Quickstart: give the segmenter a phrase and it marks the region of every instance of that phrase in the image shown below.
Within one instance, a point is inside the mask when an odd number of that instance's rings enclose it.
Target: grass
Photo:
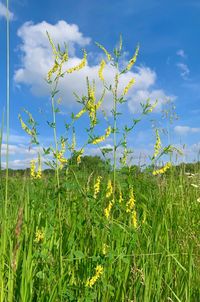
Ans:
[[[197,201],[198,195],[196,189],[191,186],[191,180],[182,173],[174,175],[172,170],[168,175],[154,178],[147,173],[142,173],[132,179],[128,186],[126,176],[117,175],[120,182],[123,187],[123,201],[119,205],[117,197],[110,217],[107,221],[103,211],[107,203],[105,196],[107,182],[106,177],[102,180],[101,187],[97,199],[93,199],[93,186],[95,179],[91,182],[89,190],[84,196],[80,190],[87,181],[87,175],[77,174],[78,185],[70,172],[66,176],[61,178],[61,189],[59,193],[55,189],[54,178],[46,178],[39,180],[32,180],[27,177],[23,179],[11,178],[9,185],[9,204],[7,222],[1,214],[1,236],[0,255],[5,264],[0,276],[1,287],[0,296],[2,301],[198,301],[200,297],[199,284],[200,279],[199,262],[199,205]],[[129,186],[134,188],[138,221],[138,227],[134,228],[130,219],[130,213],[126,213],[126,204],[129,197]],[[86,286],[87,279],[93,277],[97,265],[102,265],[103,273],[91,288]],[[62,229],[62,274],[60,274],[60,222]],[[59,222],[57,213],[58,193],[60,195],[61,209],[61,216]],[[1,200],[4,200],[4,179],[2,179],[1,188]],[[42,234],[41,239],[37,239],[38,229]],[[144,222],[144,212],[146,217]]]
[[[87,55],[85,51],[80,64],[63,72],[63,68],[68,59],[67,49],[56,48],[49,34],[48,36],[55,58],[54,65],[48,73],[48,83],[51,89],[52,122],[48,124],[52,128],[55,146],[44,149],[44,153],[50,156],[49,164],[56,174],[41,172],[41,154],[38,155],[38,170],[35,172],[35,161],[31,165],[31,175],[9,174],[9,78],[7,79],[7,171],[1,171],[0,182],[0,302],[54,302],[81,302],[104,301],[150,302],[167,301],[195,302],[200,301],[199,230],[199,167],[190,179],[184,170],[168,165],[158,171],[156,168],[162,155],[176,150],[172,146],[162,147],[159,131],[155,129],[156,135],[155,152],[151,159],[152,163],[151,167],[142,172],[133,173],[127,168],[126,161],[130,151],[127,147],[127,135],[144,116],[152,112],[158,102],[151,104],[149,100],[142,107],[141,116],[119,130],[117,122],[120,104],[127,102],[125,96],[135,80],[131,78],[123,92],[119,93],[118,89],[120,77],[131,69],[137,58],[139,47],[124,69],[119,71],[119,60],[122,53],[122,39],[112,55],[101,45],[96,43],[103,51],[107,59],[100,64],[99,77],[103,85],[102,98],[96,103],[95,84],[86,79],[88,96],[77,97],[83,109],[76,115],[72,115],[71,123],[65,126],[69,136],[58,138],[57,127],[57,114],[59,110],[58,88],[59,80],[67,73],[77,72],[86,65]],[[79,169],[85,146],[104,142],[111,134],[113,138],[113,147],[102,152],[104,156],[111,151],[113,155],[113,166],[109,169],[97,169],[96,162],[88,169]],[[113,107],[111,117],[106,117],[107,128],[103,134],[96,136],[95,131],[98,124],[97,113],[106,91],[112,95]],[[75,136],[76,122],[84,113],[89,116],[88,140],[80,149],[76,151]],[[38,144],[37,125],[30,112],[24,110],[29,119],[26,124],[19,115],[22,127],[31,138],[31,144]],[[103,68],[110,63],[115,69],[113,87],[104,82]],[[7,74],[9,76],[9,19],[7,15]],[[123,150],[122,159],[123,169],[118,169],[117,154],[120,146]],[[77,164],[65,158],[67,152]],[[72,129],[72,144],[68,141]]]

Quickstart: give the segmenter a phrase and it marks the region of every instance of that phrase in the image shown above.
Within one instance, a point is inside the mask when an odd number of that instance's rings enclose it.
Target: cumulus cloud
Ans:
[[[39,96],[44,95],[49,95],[49,89],[47,84],[44,80],[48,71],[53,63],[52,51],[47,38],[46,31],[48,31],[55,43],[63,44],[65,41],[69,48],[70,58],[67,64],[64,68],[69,68],[78,64],[81,60],[81,52],[78,56],[76,49],[90,44],[90,38],[84,36],[80,31],[77,25],[68,23],[64,21],[60,21],[54,25],[44,21],[37,24],[30,22],[26,22],[18,31],[18,35],[22,41],[20,48],[22,54],[21,67],[15,71],[14,79],[17,85],[25,84],[30,86],[32,93]],[[149,97],[153,103],[158,98],[159,104],[156,111],[161,109],[162,105],[169,98],[174,99],[174,96],[169,96],[165,94],[164,90],[153,88],[156,84],[156,72],[147,67],[141,66],[135,68],[136,72],[130,72],[121,75],[119,87],[119,93],[123,91],[130,79],[134,77],[136,82],[130,90],[127,96],[128,102],[128,107],[131,112],[137,112],[140,106],[140,102],[145,102]],[[83,69],[66,76],[64,79],[61,79],[59,87],[63,103],[63,105],[72,106],[76,103],[73,96],[74,91],[80,96],[86,93],[86,75],[91,80],[96,80],[96,94],[98,99],[101,95],[102,91],[102,84],[98,78],[98,71],[99,67],[96,61],[93,65],[89,64]],[[112,84],[113,82],[114,68],[111,66],[106,66],[105,71],[105,79],[107,83]],[[104,109],[108,111],[111,109],[112,105],[109,94],[107,93],[104,104]]]
[[[175,132],[180,135],[185,135],[193,133],[200,133],[200,128],[196,128],[187,126],[175,126],[174,129]]]
[[[0,19],[3,18],[7,18],[7,10],[6,6],[2,3],[0,1]],[[14,15],[9,9],[8,11],[8,15],[10,20],[13,20],[14,16]]]

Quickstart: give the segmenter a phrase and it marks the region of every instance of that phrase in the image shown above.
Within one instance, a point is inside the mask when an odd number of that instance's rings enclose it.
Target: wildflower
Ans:
[[[97,195],[100,191],[100,185],[102,177],[100,176],[98,176],[95,184],[94,185],[94,192],[93,196],[96,200],[97,196]]]
[[[22,128],[28,135],[32,136],[33,134],[31,130],[31,129],[28,128],[28,127],[23,121],[20,115],[19,114],[19,118],[21,125]]]
[[[100,143],[106,139],[108,136],[109,138],[109,136],[111,132],[111,127],[110,126],[106,129],[105,134],[106,135],[103,135],[99,137],[98,137],[92,141],[92,144],[96,144]]]
[[[112,183],[110,179],[108,181],[106,193],[106,198],[108,198],[112,195],[113,191]]]
[[[97,281],[103,273],[103,267],[101,265],[97,265],[96,269],[95,270],[95,275],[91,278],[87,280],[86,285],[88,287],[92,287]]]
[[[157,157],[157,156],[159,153],[161,149],[161,141],[158,129],[156,129],[156,142],[154,148],[154,153],[153,158]]]
[[[86,110],[84,107],[80,112],[75,115],[75,119],[77,119],[81,117],[86,111]]]
[[[200,203],[200,198],[198,198],[197,201],[198,202]]]
[[[192,183],[191,186],[195,187],[193,188],[198,188],[199,186],[195,184]]]
[[[33,178],[34,180],[35,176],[36,164],[36,161],[35,160],[31,160],[30,167],[30,172],[31,178]]]
[[[137,214],[135,208],[132,213],[132,223],[135,229],[136,227],[137,229]]]
[[[114,202],[114,200],[113,200],[111,201],[110,201],[108,205],[104,210],[104,214],[107,219],[109,219],[111,210],[113,206]]]
[[[103,59],[100,64],[100,68],[98,73],[99,75],[100,80],[104,82],[105,80],[103,76],[103,71],[105,67],[106,63]]]
[[[35,238],[34,242],[38,243],[42,241],[43,241],[45,236],[44,231],[37,229],[35,234]]]
[[[156,107],[158,102],[156,101],[155,103],[151,105],[147,112],[150,113],[152,112],[155,107]]]
[[[163,174],[172,166],[170,162],[167,163],[161,168],[157,170],[155,170],[153,171],[153,175],[156,175]]]
[[[133,188],[130,189],[129,200],[126,205],[126,211],[127,213],[132,211],[135,205],[135,197],[133,192]]]
[[[104,47],[100,44],[96,42],[96,44],[99,48],[103,50],[106,56],[108,61],[111,61],[112,57],[105,48],[106,47]]]
[[[55,60],[53,67],[49,70],[47,75],[47,79],[49,82],[51,78],[54,73],[58,70],[59,66],[58,62]]]
[[[85,50],[84,51],[84,55],[82,60],[81,60],[80,64],[79,64],[76,66],[71,68],[66,71],[67,73],[71,73],[75,71],[77,71],[85,67],[86,66],[87,58],[87,54]]]
[[[78,156],[77,157],[77,164],[80,164],[81,162],[81,158],[84,152],[84,149],[81,149]]]
[[[46,32],[50,43],[52,48],[53,53],[56,59],[57,61],[59,57],[59,56],[58,52],[53,41],[48,32]]]
[[[125,71],[129,71],[135,63],[139,52],[139,45],[138,45],[134,54],[132,58],[129,62],[125,70]]]
[[[124,95],[126,95],[127,94],[129,90],[135,82],[135,80],[136,79],[132,78],[124,89],[123,94]]]

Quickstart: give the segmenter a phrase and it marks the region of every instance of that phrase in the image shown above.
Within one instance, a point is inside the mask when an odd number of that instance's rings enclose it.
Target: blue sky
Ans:
[[[69,44],[71,60],[78,63],[81,58],[83,46],[87,51],[89,61],[85,72],[81,72],[63,81],[60,87],[62,100],[62,114],[58,114],[59,135],[65,135],[63,123],[68,122],[72,111],[78,112],[80,108],[76,103],[72,95],[73,91],[80,93],[85,92],[85,77],[87,72],[90,79],[98,79],[98,65],[102,57],[102,53],[95,45],[95,40],[102,44],[110,51],[116,46],[120,33],[123,37],[123,61],[124,65],[132,57],[138,41],[140,45],[140,50],[137,62],[129,76],[122,78],[122,88],[132,76],[137,80],[127,97],[127,105],[121,109],[125,115],[119,120],[119,125],[123,125],[136,116],[139,109],[139,103],[150,97],[153,104],[158,98],[158,108],[147,118],[129,136],[129,146],[134,152],[135,161],[152,153],[155,138],[153,134],[150,120],[156,120],[159,127],[166,127],[167,123],[161,121],[162,110],[164,110],[168,99],[173,100],[179,118],[170,127],[170,141],[177,146],[186,145],[184,155],[180,160],[190,161],[197,159],[200,148],[200,66],[199,61],[200,45],[198,41],[200,33],[200,4],[198,0],[157,1],[153,0],[95,1],[50,1],[17,0],[10,2],[10,26],[11,30],[10,35],[10,84],[11,104],[10,167],[17,168],[28,166],[30,159],[37,155],[38,148],[33,147],[29,152],[28,143],[28,138],[22,131],[17,115],[25,108],[31,112],[39,124],[38,129],[43,147],[53,143],[51,131],[47,125],[47,120],[51,121],[51,110],[48,89],[44,80],[45,74],[52,62],[52,58],[45,33],[47,29],[55,41],[61,43],[65,41]],[[6,38],[5,1],[0,1],[0,78],[1,88],[0,92],[1,114],[5,106],[6,88]],[[84,117],[77,125],[77,133],[78,149],[82,146],[86,138],[83,129],[87,126],[88,120]],[[105,99],[104,109],[108,111],[110,107],[110,100],[108,95]],[[87,153],[94,154],[99,152],[94,146],[87,149]],[[102,146],[112,146],[112,140],[108,139]],[[104,123],[97,128],[97,133],[102,134]],[[167,143],[168,137],[162,134],[163,145]],[[108,69],[108,81],[112,78]],[[101,90],[98,84],[97,95]],[[5,144],[2,149],[5,154]]]

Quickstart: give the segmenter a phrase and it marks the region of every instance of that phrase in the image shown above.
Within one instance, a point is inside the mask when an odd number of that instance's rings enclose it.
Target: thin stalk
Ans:
[[[59,225],[60,241],[59,246],[59,250],[60,258],[59,256],[60,268],[60,276],[62,277],[63,272],[62,261],[62,231],[61,212],[61,208],[60,189],[60,184],[59,171],[58,160],[56,155],[56,177],[58,193],[58,213]],[[57,89],[58,83],[58,79],[56,79],[55,86],[52,92],[51,97],[52,112],[53,120],[53,130],[54,136],[55,150],[57,156],[58,150],[57,134],[56,121],[55,104],[54,93]]]
[[[9,159],[9,134],[10,114],[10,40],[10,34],[9,15],[9,0],[7,0],[6,22],[6,82],[7,80],[6,85],[6,177],[5,196],[5,209],[4,207],[5,213],[5,219],[7,215],[8,193],[8,181],[9,173],[8,169]]]
[[[116,72],[115,79],[115,85],[113,95],[113,116],[114,120],[113,127],[113,141],[114,145],[113,156],[113,191],[113,198],[115,202],[116,181],[116,161],[117,143],[117,108],[117,103],[118,99],[117,96],[118,82],[119,84],[118,78],[119,74],[117,73]],[[118,65],[117,68],[118,70]]]

